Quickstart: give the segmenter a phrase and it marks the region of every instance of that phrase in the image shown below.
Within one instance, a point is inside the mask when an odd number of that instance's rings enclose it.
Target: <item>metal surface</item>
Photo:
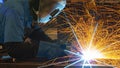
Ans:
[[[34,63],[30,62],[32,63],[28,62],[26,63],[24,62],[22,63],[0,63],[0,67],[5,68],[41,68],[38,66],[41,66],[41,63]],[[79,65],[77,66],[72,66],[68,68],[70,68],[115,68],[111,66],[97,65],[91,65],[91,67],[88,65],[84,65],[85,66],[83,67],[83,65]],[[51,66],[49,67],[44,67],[47,68],[64,68],[64,66]]]
[[[91,64],[91,65],[85,64],[85,65],[79,65],[77,64],[77,65],[71,66],[69,68],[115,68],[113,66],[106,66],[106,65],[97,65],[97,64]],[[59,68],[63,68],[64,66]],[[59,67],[59,66],[58,66]]]

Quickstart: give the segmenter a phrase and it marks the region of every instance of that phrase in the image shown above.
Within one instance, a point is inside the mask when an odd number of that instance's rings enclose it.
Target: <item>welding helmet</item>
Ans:
[[[38,3],[37,0],[34,0],[34,2],[33,2],[31,3],[36,3],[35,2],[36,1],[37,4],[35,4],[37,5],[33,4],[34,6],[33,5],[32,9],[35,14],[34,15],[36,14],[37,16],[38,17],[34,16],[33,15],[34,19],[35,19],[39,22],[37,23],[47,23],[48,22],[55,17],[65,8],[66,4],[66,0],[38,0]]]

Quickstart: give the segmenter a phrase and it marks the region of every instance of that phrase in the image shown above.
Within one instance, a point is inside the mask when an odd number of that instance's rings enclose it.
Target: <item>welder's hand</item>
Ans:
[[[24,42],[27,43],[31,44],[32,43],[30,38],[26,38]]]
[[[66,53],[64,51],[65,48],[63,48],[65,47],[61,48],[61,45],[53,43],[42,41],[40,41],[39,46],[40,44],[38,52],[37,57],[44,57],[50,60],[53,59],[60,57],[66,56]],[[63,46],[64,46],[64,45],[63,44]]]

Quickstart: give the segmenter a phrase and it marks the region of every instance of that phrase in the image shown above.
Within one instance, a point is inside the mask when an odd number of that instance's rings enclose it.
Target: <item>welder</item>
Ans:
[[[21,59],[27,59],[37,57],[43,57],[48,59],[52,59],[57,57],[61,57],[67,55],[64,52],[64,48],[58,45],[46,43],[47,42],[54,41],[49,38],[40,27],[38,24],[38,22],[40,23],[44,23],[44,24],[48,22],[55,17],[62,11],[66,4],[66,0],[6,0],[4,4],[0,8],[0,43],[3,47],[8,53],[12,58]],[[46,41],[44,42],[39,42],[41,41]]]

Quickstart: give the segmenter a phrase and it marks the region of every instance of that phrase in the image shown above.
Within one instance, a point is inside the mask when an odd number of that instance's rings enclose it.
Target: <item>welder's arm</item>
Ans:
[[[42,29],[41,29],[39,25],[35,25],[34,28],[35,28],[29,36],[31,39],[35,40],[44,41],[51,42],[53,40],[46,34],[45,33]]]

